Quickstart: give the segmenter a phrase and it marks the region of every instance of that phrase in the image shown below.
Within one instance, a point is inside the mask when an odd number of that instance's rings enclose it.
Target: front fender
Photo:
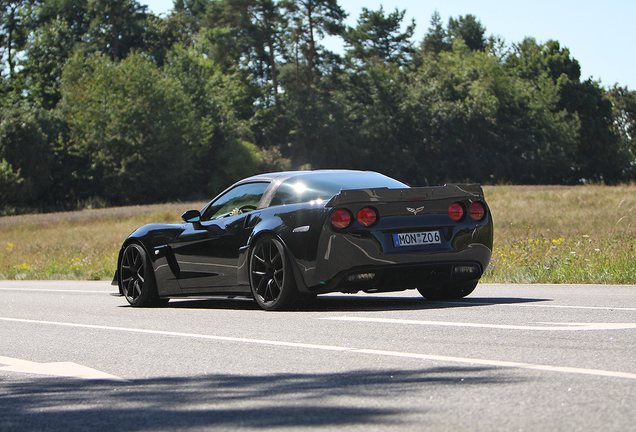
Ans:
[[[169,263],[169,255],[166,251],[173,240],[183,229],[183,224],[149,224],[141,227],[134,231],[124,242],[119,252],[117,268],[113,282],[113,285],[118,285],[121,294],[121,286],[119,279],[119,268],[123,252],[127,246],[133,243],[137,243],[143,247],[152,265],[157,285],[157,290],[159,297],[164,296],[177,295],[181,294],[181,290],[175,274]]]

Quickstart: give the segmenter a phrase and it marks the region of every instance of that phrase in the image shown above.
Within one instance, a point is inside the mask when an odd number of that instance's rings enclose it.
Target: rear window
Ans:
[[[366,173],[347,174],[343,175],[339,174],[326,174],[302,176],[291,178],[282,183],[271,201],[270,206],[291,204],[309,202],[315,200],[322,200],[327,201],[337,194],[342,190],[379,188],[409,188],[406,184],[380,174],[370,172]]]

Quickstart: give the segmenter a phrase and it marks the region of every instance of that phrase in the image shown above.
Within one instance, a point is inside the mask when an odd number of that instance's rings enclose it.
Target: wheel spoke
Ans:
[[[271,262],[272,266],[276,266],[277,263],[281,262],[281,255],[279,251],[277,250],[275,255],[272,257]]]
[[[133,300],[137,297],[135,294],[135,280],[131,279],[130,279],[127,285],[126,290],[126,296]]]
[[[141,255],[138,253],[136,249],[134,249],[132,253],[131,251],[133,264],[136,268],[139,268],[139,260],[141,259]]]
[[[274,301],[277,297],[277,296],[274,289],[274,280],[270,279],[267,284],[266,295],[265,300],[268,301]]]
[[[283,286],[284,276],[284,270],[280,269],[282,270],[275,271],[273,275],[273,279],[276,283],[279,288],[280,288]]]
[[[141,285],[138,280],[134,282],[133,286],[135,290],[135,294],[136,294],[135,298],[141,295]]]
[[[130,285],[132,281],[132,278],[127,278],[129,279],[122,280],[122,285],[125,292],[124,293],[125,296],[129,297],[131,296],[130,289]]]
[[[123,280],[122,281],[122,286],[124,287],[125,293],[123,293],[127,296],[131,296],[131,293],[130,286],[133,281],[133,279],[132,278],[128,278]]]
[[[261,278],[258,284],[257,290],[257,294],[265,300],[266,293],[267,289],[267,282],[266,278]]]

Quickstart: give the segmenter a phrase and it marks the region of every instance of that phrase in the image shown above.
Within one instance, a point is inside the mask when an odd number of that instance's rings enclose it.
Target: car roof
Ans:
[[[281,182],[291,178],[300,178],[313,177],[318,178],[322,177],[326,178],[335,175],[353,176],[360,175],[374,175],[385,176],[379,173],[371,171],[345,170],[305,170],[303,171],[288,171],[276,172],[261,174],[249,177],[242,180],[237,183],[247,183],[257,181],[266,181],[271,182],[275,180]]]

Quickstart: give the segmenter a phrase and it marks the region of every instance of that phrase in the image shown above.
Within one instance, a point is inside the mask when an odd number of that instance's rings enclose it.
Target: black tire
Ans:
[[[156,280],[152,266],[145,250],[140,244],[132,243],[127,246],[121,256],[121,260],[119,264],[119,280],[121,292],[131,306],[138,307],[167,304],[167,300],[158,298],[157,291]]]
[[[441,288],[435,287],[423,287],[417,288],[421,295],[428,300],[449,300],[462,298],[472,293],[478,284],[478,281],[469,281],[467,282],[444,284]]]
[[[250,287],[254,299],[262,309],[271,311],[290,310],[296,303],[299,296],[289,258],[281,241],[274,237],[267,236],[259,238],[251,251],[250,258]]]

